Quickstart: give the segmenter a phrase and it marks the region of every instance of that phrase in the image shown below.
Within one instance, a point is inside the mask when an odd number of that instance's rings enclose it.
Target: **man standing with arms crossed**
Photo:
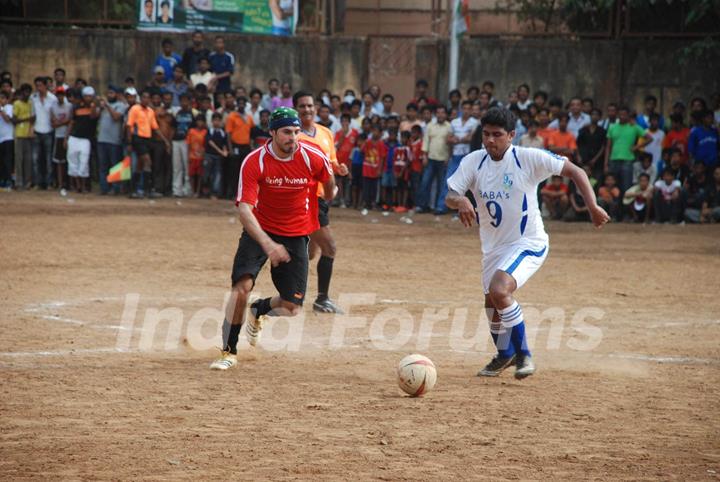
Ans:
[[[273,112],[270,122],[271,141],[250,153],[242,163],[236,203],[239,208],[239,216],[244,228],[235,257],[231,276],[232,290],[223,325],[223,355],[210,365],[211,369],[226,370],[237,365],[237,344],[241,328],[245,323],[248,341],[253,346],[257,343],[265,316],[295,315],[300,312],[305,296],[308,272],[308,259],[307,250],[310,234],[319,228],[317,216],[310,208],[317,184],[322,183],[326,194],[326,200],[330,200],[335,188],[334,176],[327,157],[313,145],[299,140],[300,122],[296,111],[288,108],[280,108]],[[271,276],[279,296],[256,300],[250,307],[249,319],[245,320],[245,308],[257,276],[268,259],[271,263]]]
[[[320,258],[317,265],[318,281],[318,294],[313,306],[313,311],[320,313],[338,313],[342,315],[343,311],[329,298],[329,287],[332,275],[333,265],[336,254],[336,246],[333,234],[329,226],[329,204],[325,201],[328,194],[331,201],[335,193],[325,193],[319,184],[317,194],[317,203],[311,202],[311,211],[315,213],[319,222],[319,229],[311,234],[309,258],[313,259],[320,248]],[[301,123],[300,139],[317,145],[327,156],[337,174],[343,176],[348,174],[347,166],[338,164],[333,134],[329,129],[315,122],[316,112],[313,95],[307,92],[299,91],[293,95],[293,103],[298,112]]]

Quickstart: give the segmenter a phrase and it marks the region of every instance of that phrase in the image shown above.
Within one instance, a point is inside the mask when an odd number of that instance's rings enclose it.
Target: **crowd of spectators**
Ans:
[[[575,97],[565,100],[522,84],[504,99],[496,99],[493,81],[450,92],[446,102],[431,97],[428,82],[417,80],[414,97],[399,114],[393,96],[374,84],[358,95],[350,88],[340,94],[324,89],[316,94],[316,122],[329,128],[335,136],[338,161],[349,166],[349,175],[337,178],[340,189],[335,205],[368,211],[372,209],[445,213],[446,180],[457,168],[463,156],[482,147],[481,117],[492,107],[508,108],[517,116],[514,145],[545,149],[567,157],[585,169],[601,203],[615,220],[642,222],[720,222],[720,177],[719,152],[720,95],[674,103],[667,119],[658,109],[658,100],[649,94],[640,113],[621,103],[608,103],[602,110],[591,97]],[[0,185],[8,190],[53,189],[83,193],[93,190],[92,178],[96,178],[99,195],[127,195],[135,198],[171,196],[235,199],[240,166],[247,153],[269,140],[269,115],[276,107],[293,107],[292,84],[271,78],[263,90],[231,85],[236,62],[220,35],[214,38],[212,51],[206,48],[202,32],[194,32],[191,45],[180,56],[169,39],[163,41],[148,84],[140,87],[131,76],[98,92],[80,77],[69,86],[64,69],[56,68],[52,76],[40,75],[32,83],[14,84],[11,72],[0,73]],[[542,185],[538,194],[546,217],[571,221],[588,219],[587,209],[575,186],[557,175]],[[109,170],[127,156],[131,159],[131,180],[110,184],[106,180]]]

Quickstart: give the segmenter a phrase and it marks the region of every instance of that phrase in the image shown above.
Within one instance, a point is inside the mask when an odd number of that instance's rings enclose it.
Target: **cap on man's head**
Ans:
[[[108,86],[108,90],[111,91],[116,92],[114,93],[120,94],[123,92],[122,88],[119,87],[113,84],[109,84]]]
[[[58,95],[65,95],[66,91],[65,87],[61,85],[62,86],[58,86],[55,90],[55,94]]]
[[[95,91],[93,87],[89,86],[84,86],[81,92],[82,96],[95,96]]]
[[[154,67],[154,70],[153,70],[155,74],[161,73],[164,74],[165,72],[164,68],[163,67],[158,65],[159,66]]]
[[[298,114],[296,110],[288,107],[279,107],[272,112],[270,119],[270,129],[275,130],[283,127],[294,126],[300,127],[300,122]]]
[[[137,91],[134,87],[129,87],[125,89],[125,95],[128,95],[137,96],[138,92]]]

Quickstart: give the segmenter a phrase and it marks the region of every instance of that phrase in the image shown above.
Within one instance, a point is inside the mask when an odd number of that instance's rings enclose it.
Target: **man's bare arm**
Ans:
[[[238,207],[240,220],[244,228],[247,232],[261,247],[271,261],[273,267],[290,260],[290,256],[284,246],[272,240],[259,224],[253,212],[253,206],[247,203],[241,202]]]
[[[450,209],[456,209],[463,225],[470,228],[476,221],[476,212],[470,201],[466,196],[451,189],[450,188],[444,201]]]
[[[599,228],[609,221],[609,217],[605,210],[598,206],[595,194],[584,170],[576,166],[566,159],[562,168],[561,175],[566,177],[570,177],[583,197],[594,225]]]

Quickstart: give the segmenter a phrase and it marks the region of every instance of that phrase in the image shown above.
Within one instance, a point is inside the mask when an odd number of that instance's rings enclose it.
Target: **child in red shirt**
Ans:
[[[569,201],[568,195],[569,193],[569,188],[563,181],[562,176],[557,175],[553,175],[550,183],[548,183],[542,188],[541,193],[542,199],[544,204],[550,213],[552,219],[561,219],[567,209]]]
[[[371,129],[372,137],[365,142],[362,149],[364,155],[363,166],[363,198],[366,211],[371,209],[376,200],[377,194],[378,181],[382,172],[384,160],[387,155],[387,148],[381,137],[381,130],[379,125],[373,125]]]
[[[194,197],[199,197],[201,186],[201,179],[203,172],[202,166],[205,155],[205,150],[207,131],[205,118],[202,114],[195,117],[195,126],[189,129],[186,138],[186,142],[188,145],[188,152],[189,164],[188,173],[191,179],[191,184]]]
[[[409,187],[412,199],[411,200],[412,205],[415,206],[417,197],[421,187],[422,173],[423,171],[422,156],[423,132],[421,126],[416,125],[411,128],[411,137],[410,144],[412,155],[409,172]]]
[[[395,212],[403,213],[407,211],[408,189],[409,169],[413,156],[411,147],[410,134],[408,130],[401,132],[401,145],[395,148],[393,164],[393,171],[396,181],[396,186],[394,194],[394,200]]]

